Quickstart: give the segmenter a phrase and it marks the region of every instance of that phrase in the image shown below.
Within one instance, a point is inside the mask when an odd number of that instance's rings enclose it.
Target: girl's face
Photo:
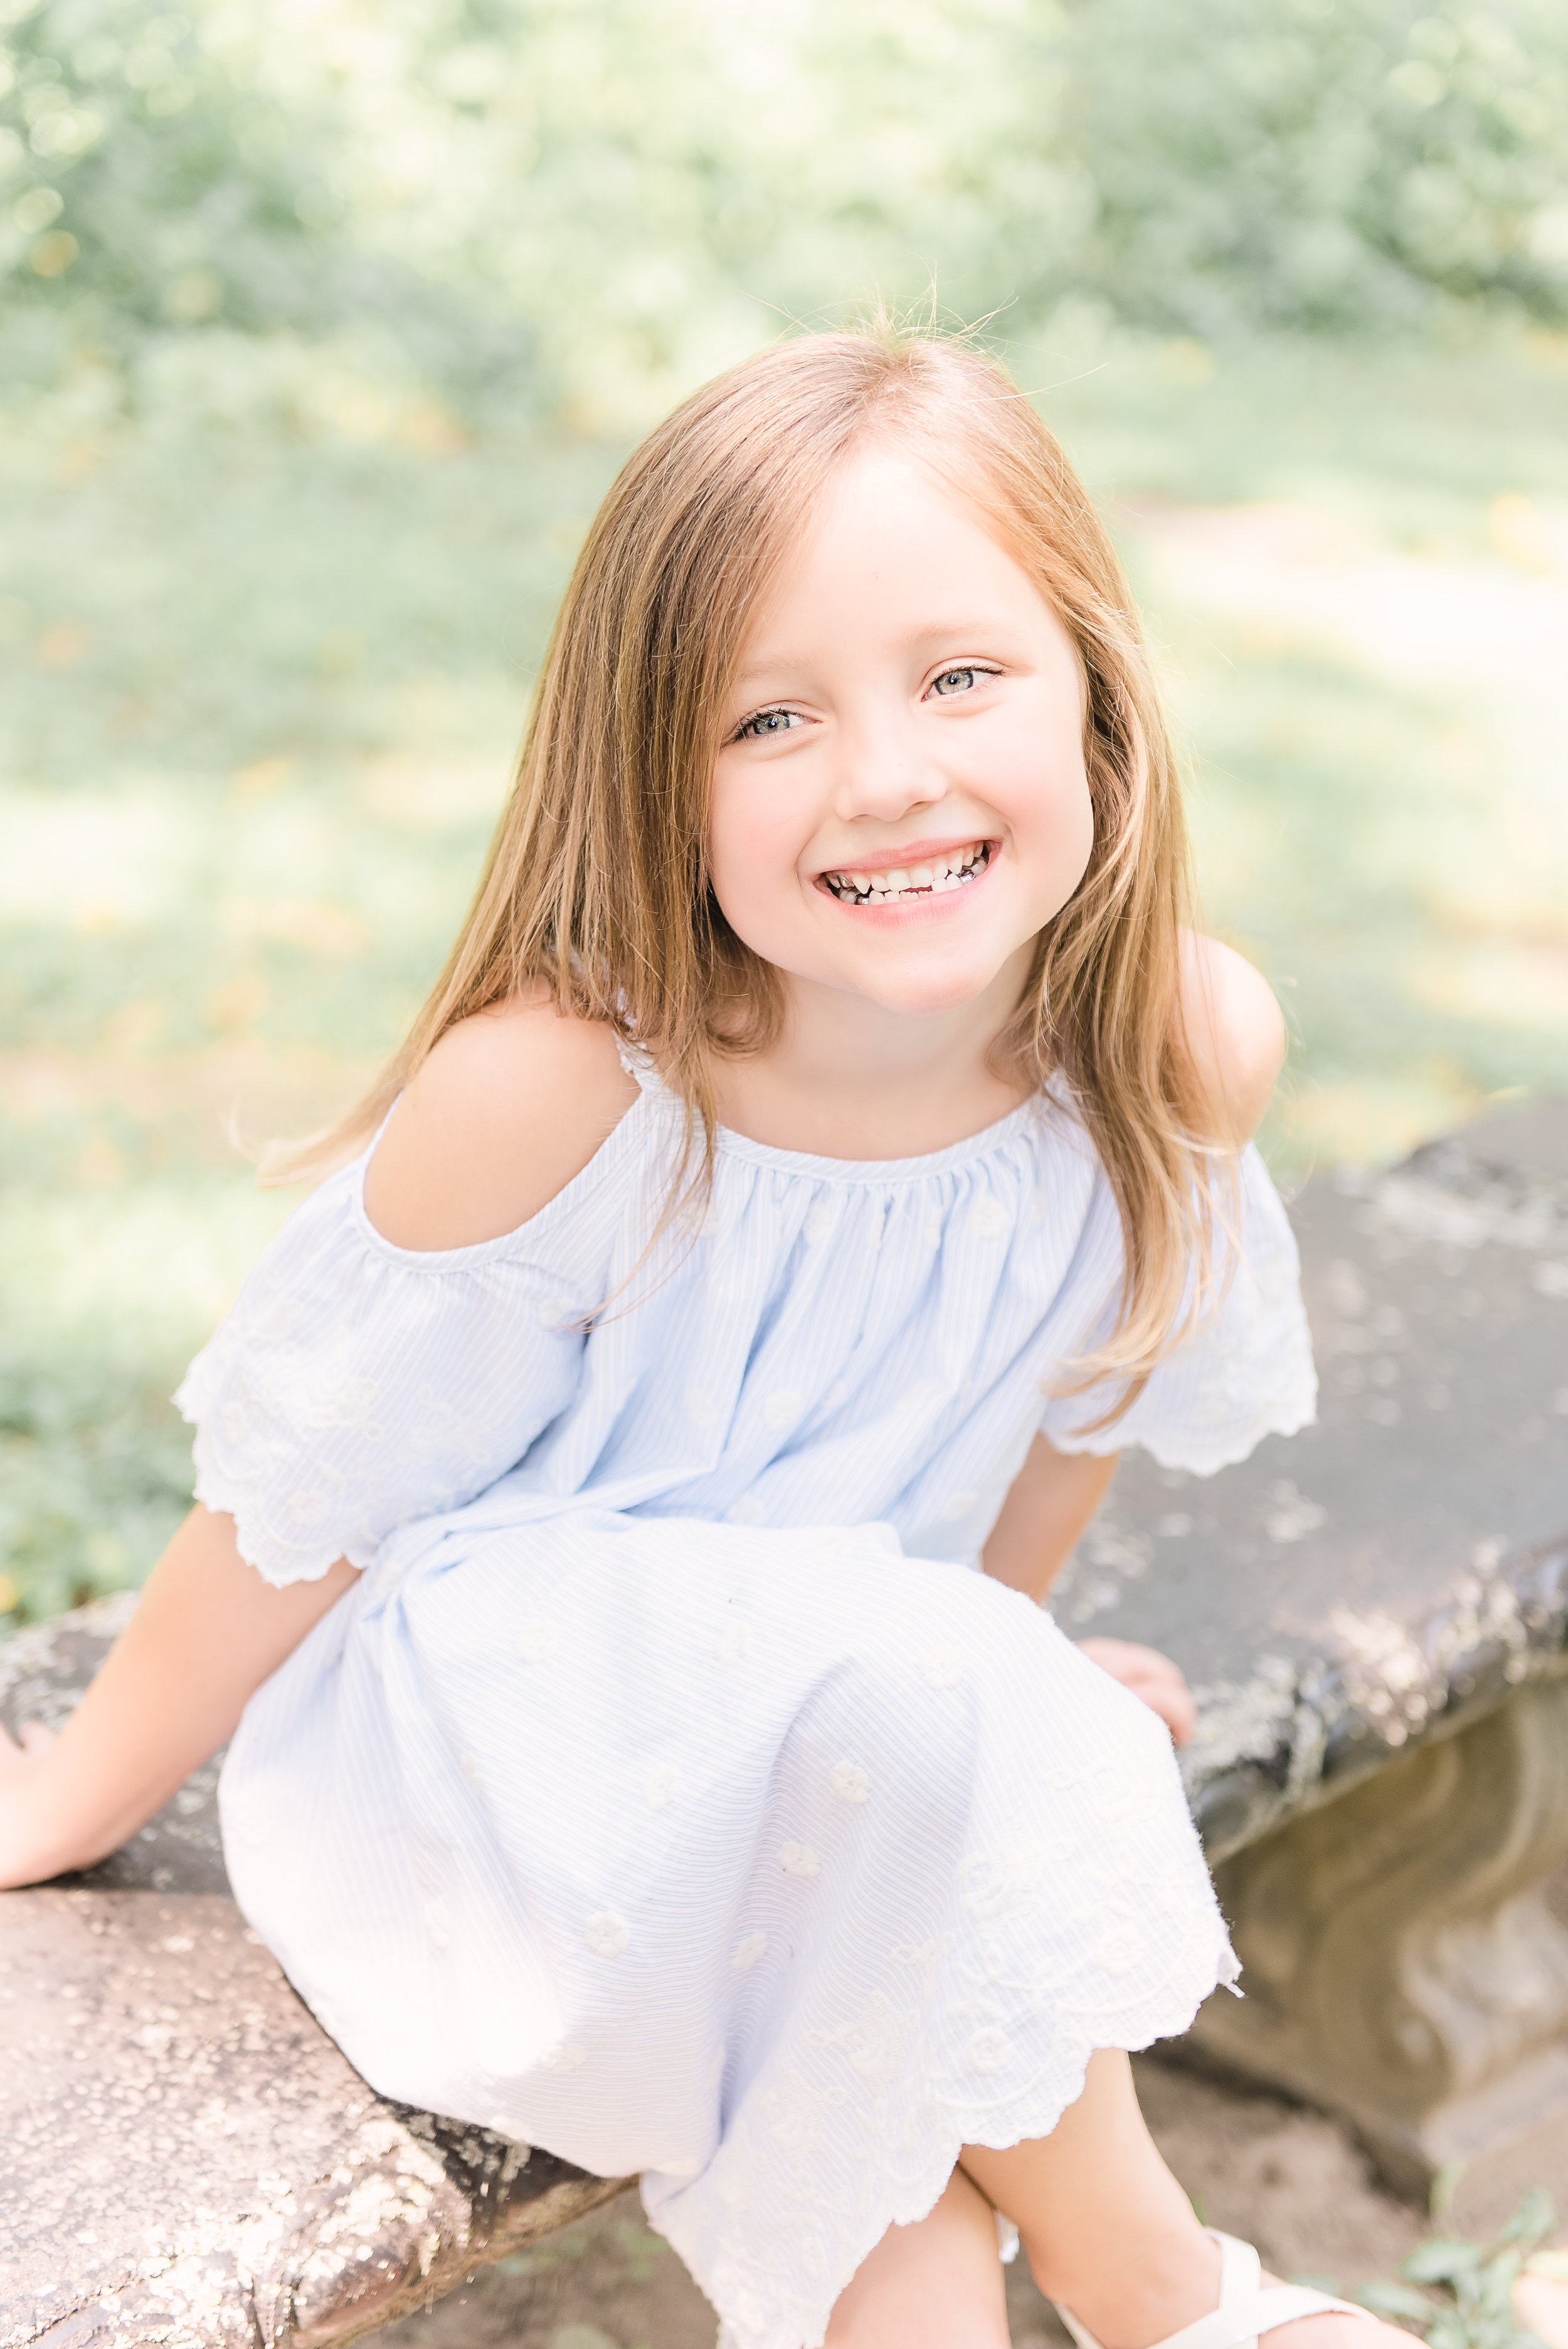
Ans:
[[[1075,647],[1048,604],[971,508],[915,461],[876,448],[849,463],[830,489],[808,542],[767,597],[739,662],[714,778],[709,849],[716,895],[731,927],[756,953],[797,981],[855,994],[896,1013],[940,1013],[977,998],[1067,903],[1085,872],[1092,843],[1092,810],[1083,756],[1083,682]]]

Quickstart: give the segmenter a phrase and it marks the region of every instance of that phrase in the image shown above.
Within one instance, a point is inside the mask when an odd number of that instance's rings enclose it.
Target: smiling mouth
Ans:
[[[821,874],[822,884],[840,903],[854,905],[894,904],[914,898],[954,892],[970,885],[986,869],[992,855],[992,843],[983,839],[910,866],[866,870],[839,870]]]

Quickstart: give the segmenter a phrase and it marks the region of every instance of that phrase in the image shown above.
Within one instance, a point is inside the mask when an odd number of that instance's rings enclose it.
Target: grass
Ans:
[[[555,596],[620,447],[569,435],[467,438],[428,401],[380,396],[342,363],[288,361],[214,337],[202,358],[149,380],[129,416],[89,369],[0,433],[0,819],[8,848],[0,866],[0,1617],[21,1621],[141,1577],[186,1502],[189,1453],[166,1396],[289,1200],[258,1193],[228,1135],[299,1131],[346,1100],[390,1045],[432,977],[473,883]],[[1500,1095],[1568,1083],[1568,819],[1561,786],[1562,717],[1542,657],[1568,612],[1568,452],[1560,435],[1568,341],[1521,336],[1449,351],[1263,346],[1219,362],[1198,344],[1141,344],[1064,317],[1048,345],[1011,354],[1109,509],[1152,620],[1194,768],[1193,810],[1207,919],[1254,956],[1282,991],[1297,1044],[1264,1143],[1287,1177],[1337,1158],[1385,1159]]]

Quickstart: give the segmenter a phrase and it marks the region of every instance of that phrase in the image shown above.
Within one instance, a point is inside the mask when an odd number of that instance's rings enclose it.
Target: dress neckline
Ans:
[[[795,1151],[755,1140],[720,1123],[715,1131],[715,1157],[727,1157],[816,1180],[887,1185],[932,1177],[987,1154],[1009,1143],[1028,1124],[1059,1105],[1049,1084],[994,1123],[936,1152],[886,1159],[851,1159]],[[666,1084],[647,1053],[624,1041],[619,1048],[623,1065],[635,1080],[643,1094],[671,1109],[678,1109],[678,1098]]]
[[[944,1173],[986,1155],[1008,1143],[1039,1115],[1046,1103],[1043,1094],[1027,1099],[1001,1119],[941,1150],[917,1155],[882,1159],[848,1159],[795,1151],[759,1142],[722,1125],[716,1133],[716,1154],[818,1180],[885,1185],[891,1182],[916,1181]]]

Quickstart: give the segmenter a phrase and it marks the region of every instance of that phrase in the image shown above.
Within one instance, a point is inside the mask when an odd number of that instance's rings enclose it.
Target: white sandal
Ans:
[[[1219,2247],[1222,2259],[1218,2308],[1155,2344],[1155,2349],[1257,2349],[1259,2335],[1302,2317],[1327,2312],[1370,2318],[1372,2312],[1309,2287],[1287,2285],[1263,2286],[1261,2261],[1253,2247],[1212,2228],[1204,2230]],[[1059,2302],[1058,2313],[1079,2349],[1101,2349],[1092,2334]]]

